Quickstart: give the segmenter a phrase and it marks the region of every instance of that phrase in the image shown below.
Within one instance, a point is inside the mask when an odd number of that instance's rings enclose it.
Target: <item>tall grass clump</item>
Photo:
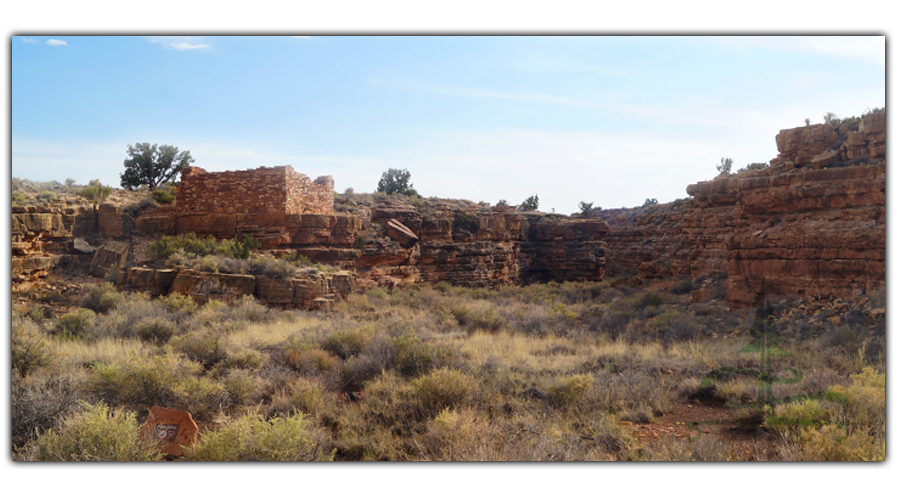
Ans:
[[[41,434],[36,440],[34,446],[36,459],[40,461],[148,461],[160,459],[160,454],[153,442],[143,439],[140,435],[140,428],[135,414],[126,410],[110,410],[103,402],[95,405],[85,404],[83,412],[64,418],[56,428]]]
[[[188,458],[197,461],[327,461],[333,458],[333,451],[325,451],[324,438],[321,432],[314,427],[306,415],[299,413],[286,418],[274,417],[267,421],[255,414],[251,413],[225,423],[217,430],[205,434]]]
[[[441,368],[413,380],[413,384],[416,390],[416,394],[424,412],[429,415],[435,415],[445,408],[455,409],[467,403],[473,395],[478,383],[473,377],[455,369]]]
[[[36,370],[49,364],[52,358],[52,354],[49,339],[40,327],[32,320],[13,311],[11,321],[11,353],[12,367],[20,376],[24,377]]]

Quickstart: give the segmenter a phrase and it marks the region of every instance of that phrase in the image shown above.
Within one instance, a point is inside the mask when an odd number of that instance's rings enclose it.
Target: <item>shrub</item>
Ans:
[[[406,333],[391,340],[391,343],[396,350],[394,361],[394,367],[402,374],[406,376],[418,375],[426,372],[439,365],[445,364],[451,358],[451,354],[448,350],[439,348],[425,343],[415,333]]]
[[[539,206],[539,198],[537,194],[536,194],[529,197],[518,206],[519,211],[534,211],[538,210]]]
[[[203,368],[208,369],[226,359],[229,343],[224,332],[214,328],[209,328],[184,334],[172,340],[171,345],[174,350],[185,355],[191,360],[200,364]]]
[[[359,328],[357,329],[343,329],[332,331],[327,335],[322,344],[323,349],[343,359],[360,354],[369,343],[372,337],[371,330]]]
[[[164,355],[142,358],[134,354],[125,360],[115,360],[106,364],[96,364],[92,368],[96,376],[95,389],[108,401],[135,404],[154,405],[178,408],[200,415],[216,409],[227,399],[227,394],[221,384],[199,377],[201,366],[172,352],[168,352]]]
[[[478,307],[469,308],[461,304],[452,307],[451,312],[458,323],[469,333],[473,333],[478,330],[482,330],[490,332],[498,332],[505,324],[505,320],[497,314],[493,307],[486,305]]]
[[[271,412],[277,416],[287,417],[301,412],[312,416],[316,416],[325,409],[325,391],[321,384],[315,380],[304,378],[299,378],[283,389],[273,399]]]
[[[123,294],[117,292],[112,284],[108,283],[104,283],[100,286],[94,285],[87,286],[85,291],[81,298],[80,303],[82,307],[86,308],[98,313],[105,313],[116,307],[124,298]]]
[[[726,176],[730,174],[732,169],[733,161],[731,158],[723,158],[719,161],[721,162],[716,166],[717,171],[718,171],[720,176],[724,175]]]
[[[580,201],[579,204],[579,211],[583,217],[590,217],[593,212],[593,202],[588,202]]]
[[[145,317],[138,321],[134,326],[134,330],[137,335],[142,341],[155,343],[160,345],[166,343],[176,331],[176,327],[174,323],[166,318],[162,317]]]
[[[643,202],[642,208],[658,205],[658,200],[655,198],[646,198],[644,204]]]
[[[155,190],[151,192],[151,195],[156,202],[160,204],[171,204],[176,201],[176,197],[177,189],[175,185],[170,184],[163,187],[165,188]]]
[[[284,353],[285,361],[289,366],[302,372],[328,371],[338,363],[338,358],[325,350],[315,348],[306,350],[300,350],[292,348],[287,348]]]
[[[91,309],[80,308],[75,311],[61,316],[52,331],[53,334],[64,337],[71,338],[78,338],[83,336],[87,331],[96,321],[96,314]]]
[[[476,382],[472,377],[454,369],[441,368],[412,381],[421,405],[426,414],[433,416],[445,408],[453,409],[462,405],[471,397],[476,386]]]
[[[287,418],[275,417],[267,421],[254,414],[248,414],[226,423],[217,430],[206,434],[189,456],[189,459],[199,461],[313,461],[332,460],[334,451],[326,453],[320,443],[323,438],[318,430],[312,427],[306,415],[299,413]]]
[[[242,369],[228,370],[224,378],[223,384],[225,389],[228,393],[231,400],[234,404],[244,404],[252,401],[257,398],[259,392],[265,381],[261,379],[250,370]]]
[[[219,364],[221,368],[229,370],[233,369],[258,370],[264,366],[268,358],[265,354],[253,349],[244,347],[232,349],[227,349],[226,356]]]
[[[829,390],[846,396],[848,403],[847,411],[849,420],[855,425],[872,430],[876,433],[884,434],[886,404],[885,379],[885,374],[871,367],[865,367],[860,374],[851,375],[852,383],[848,386],[833,386]]]
[[[81,413],[65,418],[59,425],[57,431],[49,430],[38,437],[35,443],[36,456],[39,461],[147,461],[160,459],[160,453],[152,441],[142,439],[138,422],[134,413],[124,410],[110,410],[103,402],[95,405],[85,404],[84,409]]]
[[[51,428],[62,417],[77,409],[79,400],[85,396],[85,371],[80,369],[49,369],[31,373],[26,377],[20,376],[18,371],[12,371],[11,392],[11,411],[12,443],[15,448],[21,447],[36,437],[38,432]]]
[[[581,399],[594,381],[592,375],[588,374],[582,374],[580,375],[572,375],[561,379],[547,390],[547,395],[551,404],[558,407],[567,407],[571,406]]]
[[[255,255],[249,262],[248,271],[254,275],[263,275],[272,278],[282,279],[295,276],[298,272],[299,268],[287,260],[282,259],[278,259],[269,254]]]
[[[178,293],[170,293],[172,294],[162,296],[157,299],[168,311],[173,313],[190,314],[196,311],[198,306],[191,296],[185,295]]]
[[[20,376],[24,377],[35,370],[49,364],[52,356],[49,340],[46,335],[32,320],[14,312],[11,319],[11,354],[12,366]]]
[[[55,199],[55,194],[50,191],[41,191],[36,197],[39,201],[47,203],[52,203]]]
[[[101,203],[111,195],[112,191],[112,187],[103,186],[98,180],[96,184],[91,184],[81,189],[78,193],[78,195],[90,201],[95,204]]]

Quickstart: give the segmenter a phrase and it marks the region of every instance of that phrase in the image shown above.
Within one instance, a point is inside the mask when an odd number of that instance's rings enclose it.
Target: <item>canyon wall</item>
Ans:
[[[629,274],[703,277],[727,275],[726,300],[734,307],[752,307],[762,295],[850,297],[885,285],[886,222],[885,201],[886,174],[885,114],[883,110],[852,121],[782,130],[775,138],[779,153],[768,168],[745,171],[688,186],[686,191],[692,198],[665,205],[598,212],[611,225],[607,240],[610,275]]]

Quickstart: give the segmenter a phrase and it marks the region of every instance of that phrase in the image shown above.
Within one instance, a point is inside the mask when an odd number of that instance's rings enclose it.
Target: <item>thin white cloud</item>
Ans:
[[[164,48],[179,51],[208,49],[210,45],[203,43],[197,43],[201,41],[201,39],[197,37],[169,36],[160,36],[158,37],[153,37],[148,40],[152,43],[156,43],[162,45]]]
[[[846,59],[866,61],[885,67],[886,57],[886,45],[884,36],[728,36],[724,37],[701,37],[706,40],[726,46],[741,49],[754,48],[791,52],[797,52]]]
[[[496,99],[505,99],[540,102],[581,107],[595,107],[594,103],[564,97],[538,93],[526,93],[508,92],[468,87],[446,86],[439,86],[410,82],[394,81],[377,78],[369,78],[369,83],[376,86],[391,87],[401,89],[435,93],[444,95]]]
[[[171,44],[171,48],[181,51],[188,50],[193,50],[209,48],[209,45],[203,44],[176,43],[178,44]]]
[[[54,39],[50,39],[45,42],[49,45],[54,46],[66,46],[68,45],[66,41]]]
[[[39,43],[39,41],[35,39],[30,38],[20,37],[20,40],[24,43]]]

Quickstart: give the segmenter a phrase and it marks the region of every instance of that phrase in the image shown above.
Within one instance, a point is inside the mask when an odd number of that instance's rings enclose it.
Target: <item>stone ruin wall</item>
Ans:
[[[296,172],[290,165],[270,168],[263,167],[253,170],[217,172],[210,173],[198,167],[187,167],[183,170],[181,181],[178,186],[176,210],[177,216],[211,214],[320,214],[329,215],[333,213],[334,189],[332,176],[322,176],[313,181],[306,176]]]

